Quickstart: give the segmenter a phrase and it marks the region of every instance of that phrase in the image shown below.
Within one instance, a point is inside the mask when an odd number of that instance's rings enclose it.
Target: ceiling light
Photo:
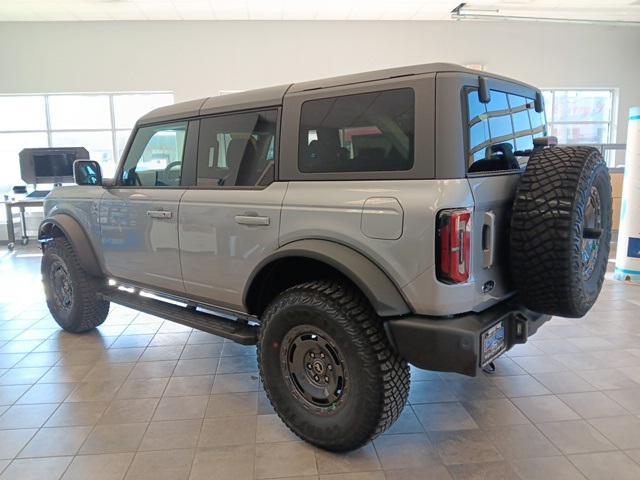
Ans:
[[[479,7],[473,7],[467,6],[467,3],[461,3],[450,12],[455,16],[468,15],[485,15],[498,14],[500,9],[489,7],[485,8]]]
[[[570,23],[598,24],[611,25],[625,25],[640,26],[640,22],[636,21],[604,20],[581,18],[562,18],[546,16],[501,15],[500,10],[494,7],[485,9],[473,7],[467,7],[467,3],[461,3],[451,11],[451,18],[458,20],[505,20],[528,21],[540,21],[547,22]]]

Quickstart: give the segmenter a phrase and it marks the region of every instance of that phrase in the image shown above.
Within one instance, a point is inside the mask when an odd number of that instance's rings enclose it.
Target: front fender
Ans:
[[[252,291],[253,284],[260,272],[278,260],[289,257],[303,257],[323,262],[337,270],[347,277],[362,291],[378,314],[383,317],[399,316],[407,314],[411,311],[397,287],[391,280],[379,267],[366,257],[351,248],[338,243],[324,240],[311,239],[292,242],[281,247],[258,264],[248,279],[243,295],[243,304],[248,305],[247,300]]]
[[[68,214],[59,213],[45,219],[40,225],[38,233],[38,240],[44,241],[62,234],[70,243],[84,270],[91,275],[96,276],[104,276],[104,267],[100,262],[87,233],[78,221]]]

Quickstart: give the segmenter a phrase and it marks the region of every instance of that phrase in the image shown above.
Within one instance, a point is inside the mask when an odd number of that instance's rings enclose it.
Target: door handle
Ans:
[[[484,213],[484,220],[482,232],[483,265],[483,268],[488,268],[492,266],[494,262],[495,240],[495,213],[491,211]]]
[[[270,218],[261,216],[253,215],[236,215],[234,218],[236,223],[241,225],[256,226],[266,226],[270,225]]]
[[[171,211],[159,210],[150,210],[145,213],[151,218],[166,219],[172,218],[172,213]]]

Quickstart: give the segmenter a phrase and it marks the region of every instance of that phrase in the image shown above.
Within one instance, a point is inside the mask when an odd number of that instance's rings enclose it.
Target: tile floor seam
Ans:
[[[168,380],[164,387],[161,395],[156,405],[143,433],[140,437],[135,450],[132,457],[131,461],[128,466],[123,477],[123,480],[127,477],[131,468],[135,461],[136,457],[140,451],[140,448],[144,439],[144,437],[148,431],[151,424],[164,395],[169,382]],[[125,381],[128,380],[133,371],[133,367]],[[176,367],[175,366],[169,377],[170,379]],[[139,314],[134,317],[134,319],[139,315]]]

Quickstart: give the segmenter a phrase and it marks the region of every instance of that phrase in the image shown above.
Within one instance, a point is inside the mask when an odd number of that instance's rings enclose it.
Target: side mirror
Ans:
[[[100,186],[103,182],[100,165],[97,161],[89,160],[76,160],[73,165],[74,178],[76,185],[85,185]]]

